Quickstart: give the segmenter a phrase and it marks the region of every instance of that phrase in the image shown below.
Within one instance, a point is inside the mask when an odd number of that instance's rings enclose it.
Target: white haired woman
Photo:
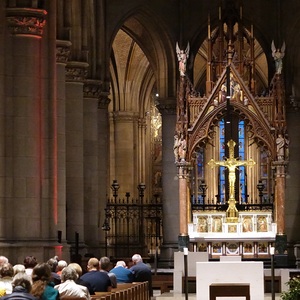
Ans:
[[[61,275],[61,279],[62,283],[58,285],[57,284],[54,288],[58,290],[60,297],[60,299],[70,298],[70,297],[74,298],[90,300],[90,294],[87,288],[87,287],[80,285],[75,283],[78,277],[78,275],[76,271],[73,267],[67,266],[62,271]]]

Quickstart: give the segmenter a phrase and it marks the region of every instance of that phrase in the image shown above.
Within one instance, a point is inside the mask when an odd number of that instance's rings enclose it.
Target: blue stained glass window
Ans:
[[[239,166],[239,195],[240,199],[239,202],[244,203],[248,200],[246,198],[247,190],[247,179],[246,170],[244,166]],[[238,144],[236,147],[238,146],[239,160],[245,160],[245,130],[244,121],[240,120],[238,124]],[[219,167],[219,186],[220,202],[225,203],[226,186],[225,183],[225,167]],[[224,161],[225,155],[225,125],[224,120],[221,120],[219,124],[220,130],[219,140],[220,144],[220,155],[219,159]]]
[[[246,174],[246,170],[245,166],[240,166],[239,169],[239,184],[240,192],[239,190],[240,202],[242,203],[247,203],[246,194],[247,193],[246,188],[247,181]],[[245,160],[245,130],[244,121],[240,119],[238,126],[238,142],[239,156],[240,160]]]
[[[219,199],[220,203],[224,204],[225,202],[226,185],[225,184],[225,167],[220,166],[218,175],[219,179]],[[221,120],[219,124],[220,128],[220,153],[219,158],[220,160],[224,160],[225,156],[225,125],[224,120]]]
[[[197,152],[197,178],[201,179],[204,178],[204,156],[203,149],[200,150],[202,151]]]
[[[204,200],[201,191],[199,191],[199,187],[201,183],[202,180],[204,180],[204,153],[202,147],[197,153],[197,173],[198,187],[198,191],[197,202],[200,204],[204,204]]]

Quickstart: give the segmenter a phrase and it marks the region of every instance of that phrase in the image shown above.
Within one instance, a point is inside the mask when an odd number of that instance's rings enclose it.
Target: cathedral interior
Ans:
[[[130,257],[137,252],[150,261],[154,260],[164,266],[172,266],[173,253],[186,247],[191,251],[207,251],[211,258],[237,254],[247,258],[267,259],[273,246],[279,263],[285,266],[300,264],[300,184],[300,161],[297,155],[300,151],[300,55],[298,50],[300,46],[300,2],[296,0],[196,0],[128,0],[52,0],[5,0],[0,3],[0,91],[1,95],[0,134],[1,187],[0,192],[0,252],[17,264],[27,255],[35,255],[40,261],[56,255],[70,260],[82,257],[107,255],[113,259]]]

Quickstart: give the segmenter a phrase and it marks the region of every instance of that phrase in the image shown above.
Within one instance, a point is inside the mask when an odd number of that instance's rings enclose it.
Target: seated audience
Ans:
[[[81,278],[82,273],[82,269],[80,265],[76,263],[70,263],[68,266],[73,268],[76,272],[78,276],[78,277],[75,281],[76,283],[86,287],[88,288],[90,295],[94,295],[95,294],[91,286],[88,282],[83,281]]]
[[[5,300],[9,299],[14,300],[20,299],[31,300],[38,300],[34,296],[30,294],[31,290],[31,278],[27,275],[24,273],[19,273],[14,276],[12,283],[12,287],[13,287],[12,293],[8,295],[1,298],[1,300]]]
[[[59,275],[61,275],[63,268],[67,267],[68,264],[67,263],[65,260],[59,260],[57,266],[57,272],[55,272]]]
[[[31,292],[36,298],[44,300],[55,300],[59,299],[59,295],[58,290],[54,289],[54,285],[51,281],[51,271],[50,266],[46,263],[41,263],[36,265],[33,269],[32,274],[32,288]]]
[[[74,268],[70,267],[66,267],[62,270],[61,279],[62,283],[53,287],[59,291],[60,299],[66,299],[71,297],[72,298],[85,299],[89,300],[90,299],[90,295],[88,290],[87,287],[80,285],[75,283],[78,277],[77,273]]]
[[[37,265],[37,259],[33,256],[26,256],[23,263],[25,267],[25,272],[27,275],[31,276],[33,268]]]
[[[51,280],[54,284],[55,285],[60,284],[61,282],[60,274],[59,276],[56,272],[56,271],[58,263],[56,259],[52,258],[50,258],[47,262],[47,263],[50,267],[51,271]]]
[[[4,256],[0,256],[0,265],[4,264],[5,263],[9,263],[9,262],[8,258]]]
[[[142,258],[140,254],[134,254],[132,257],[133,266],[129,269],[133,272],[134,276],[134,281],[139,282],[143,282],[148,281],[149,289],[149,293],[151,297],[153,295],[152,286],[152,274],[151,269],[148,265],[144,263]]]
[[[12,292],[12,283],[14,274],[13,267],[10,263],[5,263],[0,266],[0,289],[4,289],[6,290],[6,294],[11,294]]]
[[[125,262],[123,261],[118,261],[113,269],[110,270],[109,274],[112,273],[113,273],[116,275],[117,283],[129,283],[133,282],[133,275],[132,271],[128,269]]]
[[[86,282],[87,282],[92,286],[93,292],[103,292],[110,291],[111,289],[111,282],[109,277],[107,273],[99,271],[99,260],[96,258],[90,258],[88,262],[87,268],[88,272],[81,276],[81,279]]]
[[[109,258],[107,257],[101,257],[99,263],[101,273],[102,272],[103,272],[107,273],[110,279],[112,288],[116,288],[117,286],[117,279],[114,273],[109,273],[109,271],[111,268],[111,263]]]
[[[21,264],[17,264],[13,266],[14,274],[15,275],[18,273],[25,273],[25,266]]]

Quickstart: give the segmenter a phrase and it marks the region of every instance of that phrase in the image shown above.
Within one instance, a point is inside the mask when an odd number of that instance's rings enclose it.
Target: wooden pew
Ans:
[[[173,289],[173,274],[158,274],[152,276],[152,288],[155,289],[159,289],[161,293],[161,294],[169,292]]]
[[[148,282],[133,282],[135,283],[130,283],[118,284],[116,288],[112,288],[110,292],[96,292],[95,295],[91,295],[91,299],[94,300],[149,300],[149,289]]]

